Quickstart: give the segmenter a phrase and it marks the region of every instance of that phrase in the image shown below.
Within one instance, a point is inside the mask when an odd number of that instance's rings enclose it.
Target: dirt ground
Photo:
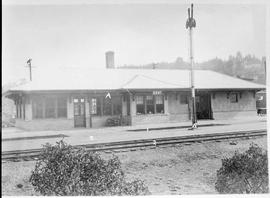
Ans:
[[[194,194],[213,194],[217,193],[215,190],[216,172],[220,167],[222,158],[232,156],[236,150],[240,152],[246,151],[252,142],[257,144],[265,149],[267,148],[267,140],[265,136],[264,138],[257,138],[241,140],[237,140],[237,145],[230,145],[231,140],[220,142],[212,142],[196,143],[189,145],[177,145],[173,147],[158,147],[154,149],[140,150],[126,152],[114,153],[120,158],[124,170],[128,179],[133,179],[138,178],[144,180],[150,191],[154,195]],[[32,162],[10,162],[2,163],[2,195],[23,195],[27,196],[32,195],[37,195],[28,181],[32,170],[34,168],[35,162],[31,161]],[[111,154],[103,154],[107,156]],[[22,188],[20,185],[17,184],[22,184]]]

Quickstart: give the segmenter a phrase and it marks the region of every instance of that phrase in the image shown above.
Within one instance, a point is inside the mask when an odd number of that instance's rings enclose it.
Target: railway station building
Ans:
[[[78,128],[95,128],[107,126],[109,120],[118,120],[117,125],[134,125],[175,122],[181,122],[191,120],[191,105],[190,70],[142,69],[120,69],[114,67],[113,53],[108,53],[106,57],[106,69],[72,68],[56,69],[52,72],[48,70],[33,71],[33,80],[23,85],[13,88],[9,90],[7,96],[13,100],[16,106],[16,127],[28,130],[60,130]],[[235,118],[257,116],[256,107],[256,92],[265,89],[264,85],[258,84],[212,71],[206,70],[194,70],[194,81],[196,92],[196,108],[198,120],[203,119],[231,119]]]

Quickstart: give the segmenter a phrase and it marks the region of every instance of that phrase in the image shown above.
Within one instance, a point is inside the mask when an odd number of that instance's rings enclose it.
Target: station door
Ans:
[[[85,106],[85,100],[86,99],[82,98],[77,97],[79,98],[75,98],[73,99],[74,109],[74,126],[75,128],[80,127],[86,127],[86,123]]]

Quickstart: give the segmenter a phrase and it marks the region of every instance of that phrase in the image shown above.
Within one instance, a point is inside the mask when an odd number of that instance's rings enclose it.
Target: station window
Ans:
[[[67,117],[67,99],[62,97],[63,98],[58,98],[57,101],[57,117],[59,118],[63,118]]]
[[[152,95],[149,95],[145,96],[136,96],[136,113],[139,114],[146,114],[144,113],[151,114],[160,113],[164,113],[164,96],[162,95],[155,95],[157,96]]]
[[[137,114],[144,114],[145,113],[144,108],[144,97],[142,96],[136,96],[136,102]]]
[[[164,99],[162,95],[158,95],[156,96],[155,97],[156,109],[156,113],[164,113]]]
[[[91,101],[91,114],[93,115],[97,115],[97,98],[92,98]]]
[[[233,103],[237,103],[238,101],[238,94],[236,93],[231,93],[230,96],[230,102]]]
[[[151,96],[146,96],[146,110],[147,114],[153,114],[154,112],[154,98],[151,94]]]
[[[97,98],[97,99],[96,103],[97,101],[96,108],[96,112],[97,110],[96,115],[101,115],[101,99],[99,98]]]
[[[91,101],[91,115],[101,115],[101,99],[103,98],[97,97],[96,98],[92,98]]]
[[[113,96],[112,101],[113,115],[121,115],[122,111],[122,104],[121,97],[114,97]]]
[[[33,111],[33,118],[39,119],[42,118],[66,118],[67,116],[67,99],[63,97],[46,97],[48,98],[40,97],[36,97],[38,98],[34,98],[32,103]]]
[[[80,114],[80,107],[78,103],[78,102],[73,101],[75,102],[74,107],[74,114],[75,116],[79,116]]]
[[[112,115],[112,106],[111,99],[107,98],[106,97],[103,101],[103,115]]]
[[[82,100],[81,98],[81,101],[78,106],[79,106],[79,115],[85,115],[85,106],[84,99]]]
[[[188,104],[188,96],[186,95],[180,95],[180,103],[183,104]]]
[[[122,104],[121,97],[116,97],[106,98],[102,96],[98,97],[96,97],[91,99],[91,114],[94,115],[100,115],[98,116],[105,115],[120,115],[122,112]]]

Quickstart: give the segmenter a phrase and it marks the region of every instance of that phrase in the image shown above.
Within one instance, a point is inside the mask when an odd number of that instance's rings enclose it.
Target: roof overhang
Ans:
[[[112,92],[116,93],[133,92],[142,92],[163,91],[189,91],[192,89],[190,88],[160,88],[136,89],[132,88],[132,89],[123,88],[121,89],[107,89],[87,90],[82,90],[78,89],[74,90],[33,90],[29,91],[23,90],[10,90],[5,93],[1,95],[9,98],[14,96],[12,95],[18,95],[39,94],[89,94],[94,93],[92,94],[103,93]],[[207,88],[208,89],[202,88],[195,88],[196,91],[218,92],[239,91],[258,91],[265,90],[265,88],[221,88],[219,89],[215,88],[211,89]]]

